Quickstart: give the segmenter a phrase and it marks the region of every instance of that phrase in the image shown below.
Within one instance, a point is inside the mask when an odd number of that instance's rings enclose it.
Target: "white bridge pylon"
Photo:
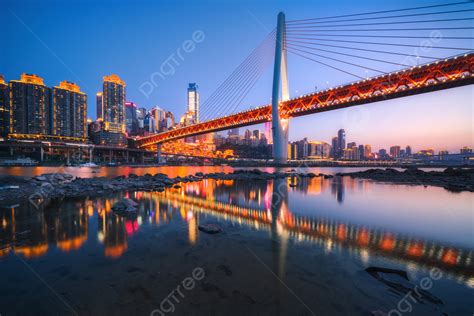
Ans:
[[[287,163],[288,153],[288,141],[289,119],[283,119],[280,117],[279,108],[280,102],[289,100],[289,91],[287,65],[285,16],[283,12],[278,13],[274,65],[272,99],[272,125],[273,147],[273,157],[276,163]]]

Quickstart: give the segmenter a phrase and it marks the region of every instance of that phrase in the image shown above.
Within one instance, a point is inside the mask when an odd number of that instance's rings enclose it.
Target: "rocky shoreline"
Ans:
[[[395,169],[388,168],[386,169],[370,169],[358,172],[342,173],[335,174],[338,176],[349,176],[352,178],[359,178],[399,184],[405,184],[443,187],[447,190],[454,192],[460,192],[465,191],[474,192],[474,168],[448,168],[443,171],[425,171],[415,168],[408,168],[402,172]]]
[[[255,169],[253,170],[236,170],[231,173],[211,173],[205,174],[201,172],[184,177],[169,178],[166,174],[158,173],[154,175],[148,174],[141,176],[133,174],[111,178],[104,177],[84,178],[75,177],[69,174],[57,173],[49,174],[45,174],[31,178],[17,177],[10,176],[4,177],[0,177],[0,206],[9,206],[17,204],[25,200],[29,200],[33,205],[40,206],[44,206],[55,200],[60,200],[65,198],[88,197],[92,197],[114,192],[133,190],[134,191],[154,191],[161,192],[168,188],[179,188],[181,183],[193,182],[200,181],[204,179],[227,180],[241,180],[245,181],[256,180],[268,180],[295,176],[304,177],[329,176],[323,174],[288,172],[278,172],[270,173]]]
[[[161,192],[168,188],[179,188],[181,183],[200,181],[204,179],[253,181],[258,180],[268,180],[291,177],[321,177],[328,179],[334,177],[330,175],[291,171],[271,173],[256,169],[252,170],[236,170],[231,173],[211,173],[205,174],[200,172],[184,177],[169,178],[166,174],[158,173],[154,175],[148,174],[141,176],[133,174],[111,178],[104,177],[82,178],[60,173],[45,174],[31,178],[8,176],[0,177],[0,206],[7,207],[19,204],[28,199],[34,206],[44,206],[55,200],[61,200],[65,198],[86,197],[92,197],[115,192],[132,190],[137,191],[154,191]],[[371,169],[359,172],[339,173],[334,176],[339,177],[349,176],[353,178],[359,178],[400,184],[427,185],[442,187],[448,190],[456,192],[467,191],[474,192],[474,169],[458,169],[448,168],[444,171],[431,171],[427,172],[413,168],[402,171],[388,168],[386,169]]]

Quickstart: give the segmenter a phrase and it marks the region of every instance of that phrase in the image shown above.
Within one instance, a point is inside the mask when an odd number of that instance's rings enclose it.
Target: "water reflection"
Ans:
[[[272,181],[255,181],[251,182],[206,180],[199,182],[184,184],[180,189],[171,189],[164,192],[132,192],[101,198],[69,201],[53,207],[46,211],[39,211],[26,205],[0,211],[1,230],[0,235],[0,258],[13,253],[32,259],[44,256],[54,247],[63,252],[68,252],[83,248],[91,238],[103,246],[103,256],[113,259],[123,256],[128,248],[128,241],[146,225],[155,227],[180,222],[186,223],[188,241],[191,246],[199,243],[198,225],[203,218],[207,221],[213,219],[249,227],[254,230],[268,232],[271,237],[274,260],[274,271],[284,279],[286,258],[290,240],[318,245],[325,248],[328,252],[345,249],[367,262],[374,256],[389,258],[418,267],[439,267],[462,281],[471,280],[474,275],[472,260],[472,250],[443,241],[417,238],[395,231],[384,229],[370,223],[362,225],[313,212],[302,212],[297,209],[290,209],[289,197],[329,195],[338,204],[344,202],[346,192],[353,190],[369,190],[369,182],[351,179],[289,178]],[[111,209],[113,204],[125,196],[140,202],[138,216],[133,219],[119,217]]]

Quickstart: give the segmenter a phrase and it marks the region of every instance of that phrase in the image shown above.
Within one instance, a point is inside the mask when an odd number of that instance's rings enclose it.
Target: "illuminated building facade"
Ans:
[[[125,133],[125,82],[113,73],[112,75],[103,77],[103,93],[102,98],[104,127],[106,131],[121,133]]]
[[[45,135],[52,134],[52,117],[50,88],[44,85],[42,78],[33,74],[27,74],[23,73],[20,80],[13,80],[9,82],[10,92],[10,134],[40,134]]]
[[[127,145],[125,134],[126,129],[125,110],[125,82],[113,73],[112,75],[103,77],[103,91],[101,96],[99,92],[96,96],[97,104],[98,119],[102,121],[102,127],[101,131],[94,134],[92,138],[95,144],[115,146],[123,147]],[[101,119],[98,115],[102,115]]]
[[[52,127],[53,135],[65,136],[83,138],[87,137],[87,97],[85,93],[81,92],[79,86],[74,83],[66,81],[62,81],[59,86],[53,88],[53,113]]]
[[[316,159],[329,158],[331,153],[331,145],[325,142],[319,141],[309,141],[308,148],[308,158]]]
[[[0,137],[5,137],[9,133],[10,123],[10,111],[9,90],[9,86],[5,83],[4,78],[1,74],[0,77]]]
[[[188,104],[187,108],[189,113],[193,116],[194,123],[199,123],[200,119],[199,113],[200,109],[200,105],[199,94],[197,90],[198,87],[196,83],[189,83],[189,85],[187,91],[187,100]]]
[[[365,145],[364,148],[364,150],[360,152],[361,158],[362,156],[367,159],[368,159],[372,157],[372,149],[370,145]]]

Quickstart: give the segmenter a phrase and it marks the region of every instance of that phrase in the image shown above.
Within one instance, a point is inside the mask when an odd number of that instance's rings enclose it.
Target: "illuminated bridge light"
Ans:
[[[456,251],[452,249],[446,249],[443,254],[441,260],[445,263],[447,264],[454,265],[457,263],[458,255]]]
[[[406,253],[410,256],[419,257],[423,255],[424,249],[423,245],[421,243],[417,242],[412,242],[414,243],[410,243],[407,249]]]
[[[395,247],[395,240],[392,234],[385,234],[380,244],[380,248],[386,251],[390,251],[394,249]]]

